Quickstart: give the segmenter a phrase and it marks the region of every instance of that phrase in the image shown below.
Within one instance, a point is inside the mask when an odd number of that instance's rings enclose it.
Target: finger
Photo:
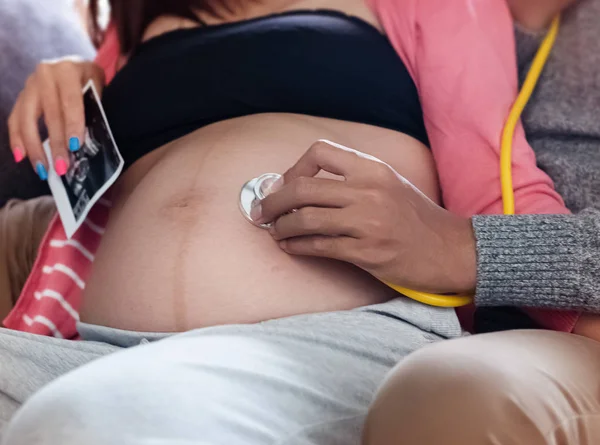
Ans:
[[[55,162],[55,169],[59,175],[65,175],[67,168],[67,163],[68,157],[65,139],[63,113],[59,96],[55,75],[48,65],[42,64],[38,67],[38,74],[37,79],[40,93],[44,119],[48,132],[52,157],[50,161]]]
[[[101,97],[103,89],[105,85],[105,72],[101,67],[94,63],[89,63],[84,66],[80,80],[81,85],[85,85],[91,78],[98,93]]]
[[[354,161],[351,157],[355,157],[340,146],[324,140],[320,140],[313,144],[297,162],[294,166],[287,171],[283,176],[284,182],[286,184],[300,177],[312,177],[318,174],[322,170],[344,177],[351,174]]]
[[[316,175],[322,170],[349,179],[353,176],[363,176],[364,164],[366,160],[381,162],[377,158],[326,140],[320,140],[311,146],[307,152],[300,158],[296,164],[283,175],[283,183],[286,184],[300,177],[311,177]]]
[[[75,64],[67,62],[59,65],[56,68],[58,75],[58,91],[62,110],[64,118],[64,133],[66,143],[70,151],[78,151],[84,139],[85,127],[85,114],[82,90],[82,82],[80,78],[80,72]]]
[[[19,109],[20,97],[16,102],[14,107],[9,117],[7,122],[9,137],[9,142],[14,158],[17,163],[21,162],[27,155],[22,139],[20,135],[19,116]]]
[[[278,219],[269,230],[275,240],[282,240],[295,237],[314,235],[339,236],[358,237],[358,231],[354,229],[351,219],[348,214],[344,209],[337,209],[310,207],[306,207],[294,212],[283,216]]]
[[[289,183],[278,191],[269,195],[261,201],[260,208],[255,209],[255,214],[260,210],[261,216],[257,222],[268,222],[273,221],[280,216],[295,209],[299,209],[308,206],[340,208],[349,205],[352,201],[352,191],[349,185],[341,181],[336,180],[306,177],[301,177]]]
[[[308,236],[306,237],[291,238],[279,242],[280,248],[289,254],[294,255],[320,257],[334,259],[351,263],[356,263],[358,256],[358,245],[359,241],[353,238],[341,236],[342,237],[316,236]]]
[[[22,99],[19,108],[19,131],[26,151],[32,165],[41,180],[47,180],[47,162],[45,154],[44,154],[40,137],[38,124],[42,111],[41,101],[39,97],[36,81],[31,77],[26,87],[22,94]]]

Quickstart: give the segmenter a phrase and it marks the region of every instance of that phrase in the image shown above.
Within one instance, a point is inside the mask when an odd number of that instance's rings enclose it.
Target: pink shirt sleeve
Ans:
[[[450,211],[465,216],[502,213],[499,165],[500,142],[504,124],[518,91],[515,45],[512,18],[504,0],[369,0],[397,52],[403,60],[418,88],[424,115],[424,119],[438,171],[444,204]],[[523,128],[520,123],[516,129],[513,145],[513,177],[517,214],[548,213],[561,214],[569,213],[548,176],[537,167],[535,156],[525,137]],[[528,309],[528,313],[545,328],[570,332],[578,319],[578,313]]]

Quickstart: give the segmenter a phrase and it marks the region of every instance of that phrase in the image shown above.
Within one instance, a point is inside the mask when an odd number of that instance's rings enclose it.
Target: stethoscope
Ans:
[[[254,225],[266,229],[271,227],[271,223],[263,224],[256,224],[250,215],[252,208],[265,198],[268,190],[268,187],[281,177],[281,175],[276,173],[266,173],[247,182],[242,188],[240,193],[239,204],[240,209],[245,218]]]
[[[556,17],[553,21],[551,26],[534,59],[516,100],[511,109],[504,127],[502,135],[500,155],[500,171],[503,205],[503,214],[508,215],[515,215],[515,201],[512,177],[512,148],[515,129],[520,117],[534,90],[556,40],[560,23],[560,17]],[[239,204],[240,209],[245,218],[253,224],[257,225],[250,216],[252,208],[266,196],[269,186],[282,176],[276,173],[266,173],[247,182],[242,188],[240,193]],[[442,307],[460,307],[472,303],[474,297],[467,295],[438,295],[409,289],[389,283],[384,283],[389,287],[410,298],[428,305]],[[260,224],[259,227],[266,229],[270,228],[272,224]]]

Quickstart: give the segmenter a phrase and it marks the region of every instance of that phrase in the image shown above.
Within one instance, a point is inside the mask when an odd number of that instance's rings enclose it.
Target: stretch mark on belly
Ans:
[[[187,279],[187,271],[186,266],[190,266],[188,260],[191,248],[190,240],[200,221],[201,210],[206,203],[206,196],[197,185],[200,181],[205,159],[211,151],[212,147],[204,147],[202,159],[198,159],[198,152],[196,152],[194,161],[199,166],[193,173],[190,186],[172,198],[167,207],[167,217],[171,219],[174,229],[179,233],[179,242],[172,267],[173,287],[173,311],[175,319],[175,326],[178,331],[184,331],[188,330]]]
[[[170,217],[173,223],[173,226],[178,233],[178,244],[176,254],[173,263],[173,268],[172,272],[173,280],[173,311],[175,319],[175,326],[178,331],[185,331],[187,328],[187,276],[186,266],[190,264],[187,262],[190,252],[190,240],[193,232],[198,222],[201,204],[201,198],[198,193],[194,193],[192,186],[187,194],[179,195],[170,205]]]

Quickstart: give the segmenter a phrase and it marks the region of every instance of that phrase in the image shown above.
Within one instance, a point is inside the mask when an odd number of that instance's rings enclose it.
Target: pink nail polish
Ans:
[[[16,163],[20,163],[24,158],[25,157],[23,152],[21,149],[17,148],[15,148],[14,150],[13,148],[13,153],[14,159]]]
[[[66,162],[65,160],[61,158],[57,158],[55,161],[55,169],[56,173],[60,176],[64,176],[67,172],[68,167]]]

